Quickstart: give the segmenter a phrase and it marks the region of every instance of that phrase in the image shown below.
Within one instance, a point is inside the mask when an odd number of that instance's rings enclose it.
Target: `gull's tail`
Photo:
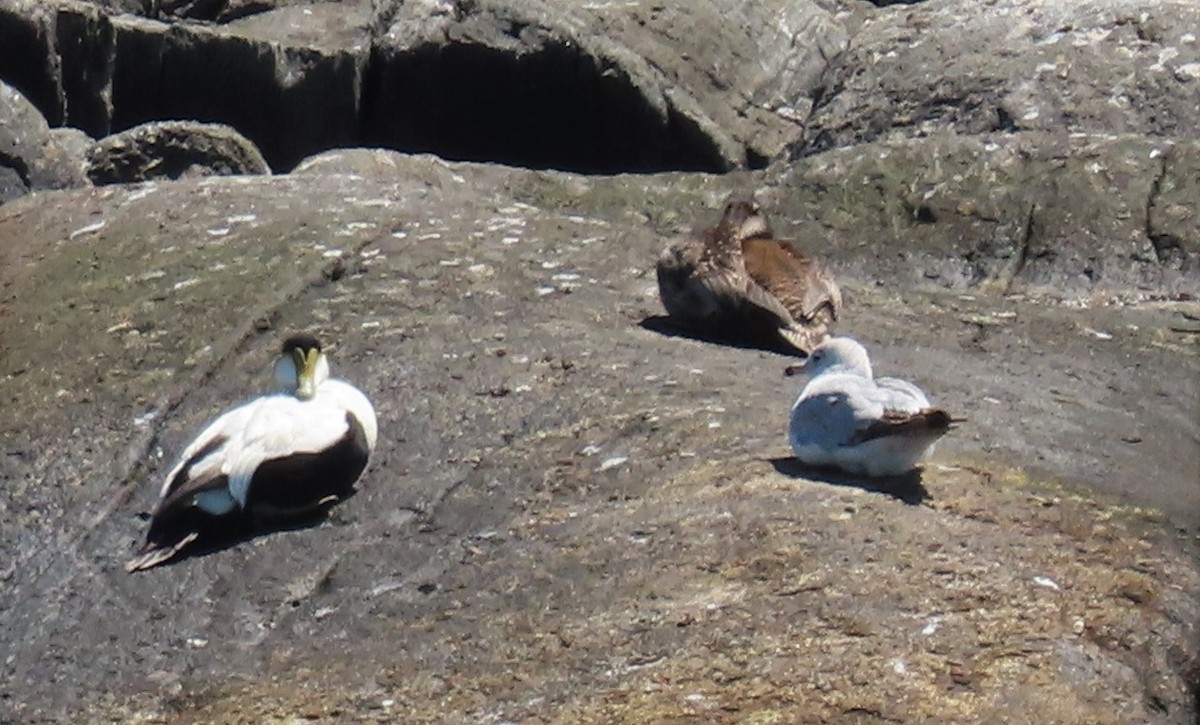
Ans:
[[[939,437],[959,423],[965,422],[966,418],[952,416],[940,408],[926,408],[916,412],[904,412],[887,410],[881,418],[859,432],[854,442],[856,444],[879,438],[894,436],[926,436]]]

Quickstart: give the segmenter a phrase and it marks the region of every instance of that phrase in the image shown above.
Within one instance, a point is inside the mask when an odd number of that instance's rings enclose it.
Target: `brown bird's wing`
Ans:
[[[670,316],[681,322],[693,324],[698,323],[717,313],[723,303],[709,286],[703,273],[713,265],[708,258],[705,239],[695,234],[676,238],[664,248],[656,264],[656,274],[661,301]]]
[[[800,253],[788,242],[769,238],[753,238],[743,241],[742,248],[745,268],[751,279],[779,302],[792,318],[799,322],[817,322],[817,316],[825,315],[832,321],[837,319],[842,303],[840,289],[830,274],[825,271],[817,260]]]
[[[747,299],[759,306],[774,312],[781,320],[779,334],[793,346],[807,353],[826,337],[838,318],[842,302],[839,286],[815,259],[800,254],[788,242],[767,238],[753,238],[743,241],[742,248],[744,265],[751,286],[746,295]]]
[[[857,445],[875,439],[893,436],[922,435],[941,435],[950,429],[954,423],[963,422],[964,418],[954,418],[943,410],[935,408],[927,408],[914,412],[904,412],[893,410],[885,410],[883,416],[866,427],[858,430],[852,440],[848,441],[845,445]]]

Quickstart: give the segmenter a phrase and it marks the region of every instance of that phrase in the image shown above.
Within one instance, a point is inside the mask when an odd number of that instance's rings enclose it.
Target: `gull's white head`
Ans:
[[[328,378],[330,373],[328,359],[321,349],[319,341],[312,335],[305,333],[289,336],[283,344],[280,355],[274,367],[275,380],[283,391],[290,393],[303,400],[312,398],[321,384]]]
[[[812,350],[804,363],[788,367],[785,372],[789,375],[803,374],[811,378],[823,373],[831,372],[855,374],[870,378],[874,376],[866,349],[854,339],[847,337],[829,337]]]

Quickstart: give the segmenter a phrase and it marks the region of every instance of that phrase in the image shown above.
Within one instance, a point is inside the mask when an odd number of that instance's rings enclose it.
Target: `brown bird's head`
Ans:
[[[756,237],[770,237],[774,235],[770,224],[757,201],[751,196],[731,195],[727,200],[722,217],[715,231],[718,238],[739,242]]]

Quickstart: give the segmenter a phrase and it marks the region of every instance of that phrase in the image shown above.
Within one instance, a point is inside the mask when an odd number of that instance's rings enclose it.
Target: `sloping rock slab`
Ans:
[[[786,218],[806,220],[791,231],[815,250],[830,249],[852,266],[862,259],[879,260],[879,283],[933,284],[953,288],[982,286],[1001,291],[1081,298],[1098,292],[1200,297],[1200,217],[1194,196],[1200,172],[1200,143],[1133,136],[1023,133],[972,137],[938,133],[926,138],[866,144],[817,155],[780,171],[780,192],[769,196]]]
[[[922,479],[892,490],[795,468],[782,433],[795,383],[780,375],[787,358],[659,334],[638,324],[660,311],[650,270],[663,238],[639,216],[644,208],[713,209],[738,180],[678,175],[594,179],[406,157],[367,152],[352,174],[197,179],[26,196],[0,209],[2,337],[13,351],[1,359],[0,549],[4,551],[0,718],[98,721],[112,719],[568,720],[574,722],[779,719],[837,723],[856,716],[915,721],[978,720],[995,711],[1075,723],[1194,720],[1200,569],[1169,528],[1200,521],[1194,488],[1198,359],[1191,337],[1171,332],[1172,306],[1068,308],[1025,300],[876,286],[848,274],[847,328],[870,344],[879,370],[910,375],[971,422],[946,439]],[[381,442],[359,492],[317,527],[276,533],[136,577],[121,571],[169,459],[211,415],[259,389],[282,331],[310,328],[332,341],[335,370],[370,392],[381,417]],[[1077,481],[1164,509],[1165,515],[1101,500],[1049,479]]]

